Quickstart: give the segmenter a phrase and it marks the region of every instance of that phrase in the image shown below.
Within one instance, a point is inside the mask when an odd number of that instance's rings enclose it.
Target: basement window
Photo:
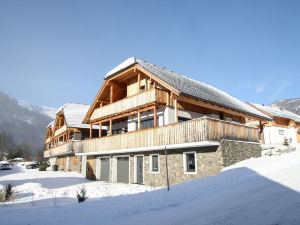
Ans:
[[[279,135],[284,135],[284,130],[279,130]]]
[[[196,152],[185,152],[187,153],[183,153],[183,159],[184,169],[184,173],[188,174],[190,173],[194,174],[197,173],[196,162]]]
[[[157,154],[152,154],[154,155],[150,155],[150,172],[154,172],[158,173],[159,171],[159,155]]]

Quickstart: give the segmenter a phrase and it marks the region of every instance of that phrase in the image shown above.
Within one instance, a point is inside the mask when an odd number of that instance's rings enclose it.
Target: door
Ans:
[[[110,166],[110,158],[101,158],[100,161],[100,179],[101,181],[105,181],[109,182]]]
[[[125,183],[129,183],[129,157],[118,157],[117,160],[117,182]]]
[[[141,184],[143,184],[143,156],[136,156],[136,183]]]

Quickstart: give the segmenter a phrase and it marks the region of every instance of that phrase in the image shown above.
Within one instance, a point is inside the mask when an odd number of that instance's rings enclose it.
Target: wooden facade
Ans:
[[[259,142],[258,131],[256,128],[235,123],[218,120],[210,118],[202,118],[160,127],[147,129],[99,138],[90,139],[82,142],[73,143],[73,150],[77,153],[87,153],[92,152],[96,154],[109,153],[109,151],[122,150],[125,152],[131,149],[140,148],[161,147],[165,145],[171,145],[209,141],[219,141],[222,139],[235,140],[251,142]]]

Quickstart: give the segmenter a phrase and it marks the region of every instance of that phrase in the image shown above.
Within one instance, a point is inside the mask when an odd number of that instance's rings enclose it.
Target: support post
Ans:
[[[169,192],[170,188],[169,182],[168,167],[168,161],[167,152],[167,148],[165,145],[165,152],[164,150],[165,155],[165,159],[166,169],[166,177],[167,189]]]
[[[99,137],[103,136],[102,135],[102,122],[100,122],[99,125]]]
[[[154,116],[153,114],[154,118],[154,127],[157,127],[157,107],[155,104],[153,111],[154,111]]]
[[[174,102],[175,116],[175,123],[178,123],[178,101],[176,97],[174,98]]]
[[[139,72],[138,75],[138,88],[137,93],[140,93],[140,84],[141,76]]]
[[[113,103],[113,85],[111,85],[110,88],[110,103]]]
[[[109,132],[111,136],[112,134],[112,119],[110,117],[109,124]]]
[[[90,140],[92,137],[92,131],[93,125],[94,124],[90,123]]]
[[[141,123],[140,118],[140,114],[141,114],[139,110],[138,112],[138,128],[136,129],[140,130],[141,128],[141,124],[140,121]]]

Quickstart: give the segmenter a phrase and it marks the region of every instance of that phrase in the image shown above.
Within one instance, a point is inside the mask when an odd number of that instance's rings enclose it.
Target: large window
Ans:
[[[159,172],[159,155],[157,154],[153,154],[155,155],[150,155],[150,172]]]
[[[153,128],[154,126],[154,119],[152,118],[153,119],[149,119],[141,121],[141,129],[149,128]]]
[[[183,154],[184,172],[187,173],[195,173],[197,172],[196,167],[196,153],[194,152],[187,152],[189,153],[185,153]]]

